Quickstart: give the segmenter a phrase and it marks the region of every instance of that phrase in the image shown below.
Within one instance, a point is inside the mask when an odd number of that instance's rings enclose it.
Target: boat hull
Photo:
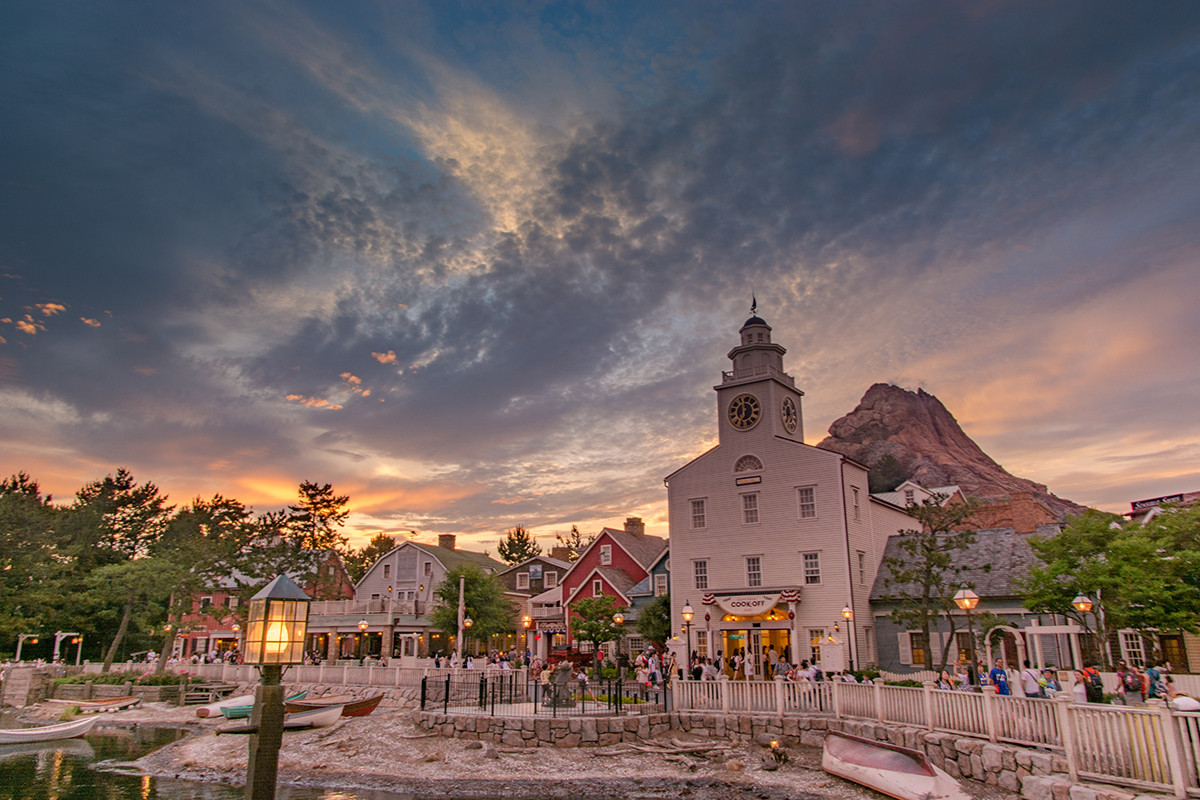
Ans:
[[[227,707],[253,705],[254,695],[244,695],[226,699],[197,707],[196,712],[198,717],[204,718],[221,716],[221,709]]]
[[[54,725],[20,729],[10,729],[0,730],[0,744],[10,744],[53,741],[73,738],[86,735],[99,720],[95,716]]]
[[[865,786],[900,800],[972,800],[953,777],[931,764],[920,751],[831,731],[826,735],[821,767],[829,773]]]
[[[358,717],[367,716],[372,713],[382,700],[383,695],[379,694],[371,697],[355,700],[346,696],[339,696],[332,698],[326,697],[290,702],[285,705],[288,712],[295,712],[318,709],[334,705],[343,705],[342,717]]]
[[[99,712],[114,712],[140,704],[142,699],[137,696],[126,696],[124,697],[110,698],[94,700],[86,700],[48,699],[46,703],[77,707],[82,713]]]
[[[242,719],[249,718],[253,710],[253,698],[251,702],[243,705],[239,705],[219,706],[219,713],[226,719]],[[284,698],[284,703],[301,700],[307,695],[307,691],[302,691]]]
[[[301,729],[315,727],[325,727],[335,724],[342,715],[342,705],[328,707],[286,714],[282,725],[285,730]],[[250,724],[225,726],[218,729],[217,734],[252,734],[257,732],[257,726]]]

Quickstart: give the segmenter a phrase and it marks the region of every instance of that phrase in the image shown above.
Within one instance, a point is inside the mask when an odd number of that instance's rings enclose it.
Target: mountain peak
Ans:
[[[833,422],[829,429],[829,436],[817,444],[820,448],[840,453],[870,467],[887,454],[897,459],[910,479],[927,488],[958,484],[966,495],[990,500],[1030,493],[1060,515],[1082,512],[1083,507],[1049,493],[1045,485],[1011,475],[985,453],[961,428],[957,421],[937,397],[920,389],[915,392],[890,384],[876,383],[869,388],[854,411]]]

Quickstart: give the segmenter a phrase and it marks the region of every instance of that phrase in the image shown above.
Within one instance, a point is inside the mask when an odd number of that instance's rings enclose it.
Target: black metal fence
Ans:
[[[420,710],[469,715],[498,716],[545,716],[549,717],[642,715],[670,711],[670,694],[667,688],[629,681],[611,680],[596,682],[587,682],[575,679],[558,684],[526,680],[521,674],[493,674],[428,676],[421,681]]]

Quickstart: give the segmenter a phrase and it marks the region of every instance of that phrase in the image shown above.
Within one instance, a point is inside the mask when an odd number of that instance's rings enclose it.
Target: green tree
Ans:
[[[464,579],[463,595],[466,615],[473,623],[466,638],[487,641],[491,635],[510,633],[515,630],[516,606],[505,595],[505,588],[496,576],[475,565],[467,564],[447,571],[444,579],[434,591],[438,601],[431,614],[431,626],[448,636],[457,636],[460,577]]]
[[[908,472],[893,454],[885,454],[876,461],[869,469],[868,476],[869,492],[873,494],[893,491],[908,478]]]
[[[395,537],[381,532],[375,535],[363,548],[349,552],[343,560],[352,580],[356,583],[363,577],[368,569],[375,564],[377,560],[396,548]]]
[[[910,504],[906,512],[921,524],[921,528],[902,531],[899,535],[899,557],[885,557],[880,565],[887,571],[883,584],[887,600],[895,605],[890,617],[897,623],[920,630],[926,643],[931,642],[930,632],[939,617],[946,616],[951,629],[940,654],[940,663],[935,661],[931,646],[925,646],[925,669],[943,670],[954,642],[957,619],[953,596],[963,584],[962,574],[968,570],[988,569],[988,565],[971,565],[967,559],[968,551],[975,542],[975,532],[964,529],[980,504],[973,498],[964,503],[944,505],[945,496],[935,495],[919,504]]]
[[[584,536],[579,530],[576,525],[572,525],[570,532],[564,535],[560,533],[556,534],[556,540],[563,546],[567,547],[567,561],[572,562],[577,561],[580,555],[592,542],[597,537],[594,535]]]
[[[74,510],[85,518],[88,527],[78,531],[83,539],[72,542],[74,553],[86,565],[90,563],[114,563],[143,557],[164,532],[173,508],[166,505],[167,498],[150,482],[138,485],[128,470],[120,467],[115,474],[89,484],[78,491]]]
[[[598,675],[599,647],[605,643],[618,639],[622,633],[622,628],[613,621],[613,617],[616,613],[625,611],[626,607],[619,605],[614,597],[606,596],[581,598],[570,605],[570,624],[573,637],[581,641],[591,642],[594,648],[593,663],[593,675]]]
[[[671,608],[669,595],[659,595],[641,610],[636,625],[637,632],[647,640],[656,644],[660,650],[664,649],[666,641],[672,636],[671,619]]]
[[[62,595],[54,590],[59,570],[56,554],[54,529],[56,513],[49,496],[43,496],[37,483],[27,474],[22,472],[0,481],[0,646],[7,648],[20,633],[40,630],[59,604]]]
[[[290,572],[298,573],[314,599],[327,599],[335,597],[341,575],[328,565],[332,554],[343,557],[348,552],[348,539],[339,531],[350,514],[346,507],[350,497],[335,495],[331,484],[318,485],[314,482],[304,481],[299,485],[299,504],[288,507],[281,529],[287,546],[279,553],[291,566]]]
[[[498,542],[498,554],[505,563],[515,565],[542,554],[542,548],[536,542],[526,528],[518,526],[505,532],[505,537]]]
[[[1195,633],[1200,612],[1200,508],[1194,508],[1170,509],[1143,526],[1114,515],[1091,510],[1073,519],[1054,537],[1032,537],[1029,544],[1041,562],[1018,584],[1025,606],[1032,611],[1060,614],[1079,622],[1086,630],[1094,630],[1101,645],[1101,657],[1111,665],[1110,632],[1127,627],[1141,632],[1145,641],[1153,645],[1158,631],[1180,629]],[[1079,594],[1087,595],[1093,602],[1092,612],[1079,612],[1071,602]]]

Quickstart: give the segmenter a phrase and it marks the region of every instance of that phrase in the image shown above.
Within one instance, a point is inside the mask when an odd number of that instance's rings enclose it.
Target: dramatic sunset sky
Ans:
[[[457,532],[466,546],[491,546],[503,530],[522,523],[547,539],[577,523],[585,532],[641,514],[654,534],[666,535],[664,476],[715,444],[715,385],[754,295],[805,395],[806,438],[812,444],[877,381],[935,393],[982,448],[1006,468],[1076,502],[1121,511],[1134,499],[1200,489],[1200,3],[1014,2],[139,2],[71,3],[7,0],[0,13],[0,473],[29,472],[60,500],[122,465],[162,487],[176,504],[222,492],[265,512],[292,502],[301,480],[328,482],[351,496],[353,544],[375,531]]]

